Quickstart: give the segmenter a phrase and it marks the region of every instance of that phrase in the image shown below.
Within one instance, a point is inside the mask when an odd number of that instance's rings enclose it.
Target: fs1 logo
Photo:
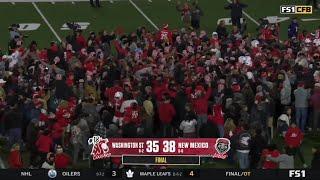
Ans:
[[[305,170],[289,170],[289,177],[298,178],[302,178],[306,177],[306,175]]]
[[[283,5],[281,6],[280,7],[280,13],[283,14],[312,14],[312,6],[296,5]]]

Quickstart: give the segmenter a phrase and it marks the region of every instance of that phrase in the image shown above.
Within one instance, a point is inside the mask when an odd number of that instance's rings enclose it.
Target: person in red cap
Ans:
[[[301,152],[300,148],[303,141],[304,136],[301,130],[297,127],[295,122],[292,122],[291,125],[285,135],[285,142],[287,146],[291,149],[292,149],[292,152],[296,152],[294,154],[298,153],[298,155],[300,159],[303,164],[303,167],[306,168],[307,166],[305,162],[304,158]]]

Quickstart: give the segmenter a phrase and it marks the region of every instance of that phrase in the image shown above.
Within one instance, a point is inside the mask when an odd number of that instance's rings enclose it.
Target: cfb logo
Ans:
[[[307,6],[291,5],[284,5],[280,6],[280,13],[283,14],[312,14],[312,6]]]
[[[302,178],[306,177],[306,171],[304,170],[289,170],[289,177],[296,178]]]

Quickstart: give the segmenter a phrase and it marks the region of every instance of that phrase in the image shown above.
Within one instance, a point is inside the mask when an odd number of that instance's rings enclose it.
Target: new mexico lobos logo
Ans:
[[[226,154],[230,149],[230,144],[231,144],[229,139],[225,138],[218,138],[216,141],[215,148],[217,152],[217,153],[222,154]]]

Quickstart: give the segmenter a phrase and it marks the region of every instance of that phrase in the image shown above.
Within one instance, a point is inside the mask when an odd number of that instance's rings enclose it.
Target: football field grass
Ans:
[[[77,0],[58,0],[54,3],[48,2],[20,2],[12,3],[0,1],[0,10],[1,14],[0,19],[0,48],[6,50],[9,38],[8,27],[14,23],[25,23],[26,25],[23,33],[30,36],[25,40],[27,45],[32,40],[37,40],[39,47],[47,47],[50,41],[57,41],[72,32],[69,30],[61,30],[62,26],[67,22],[82,22],[88,26],[83,30],[86,35],[91,31],[97,32],[104,29],[111,31],[117,28],[123,28],[125,32],[130,32],[135,31],[138,26],[145,26],[151,30],[156,30],[157,27],[161,28],[163,24],[169,24],[170,29],[182,28],[183,24],[181,21],[180,14],[176,9],[176,4],[177,0],[152,0],[151,2],[147,0],[114,0],[113,3],[106,1],[102,1],[102,8],[92,8],[88,2],[77,2]],[[247,19],[248,25],[247,33],[256,34],[257,22],[259,18],[263,18],[268,16],[289,17],[293,17],[293,15],[281,15],[279,11],[280,5],[291,4],[303,5],[305,1],[299,0],[270,0],[266,1],[258,0],[242,0],[241,2],[248,4],[243,17]],[[201,28],[211,33],[215,30],[219,19],[229,17],[230,11],[223,8],[228,2],[228,0],[198,0],[200,6],[205,13],[201,20]],[[294,15],[300,19],[307,18],[315,18],[314,20],[306,22],[300,21],[301,29],[313,30],[320,25],[319,19],[320,15],[319,11],[314,11],[312,15]],[[281,23],[281,39],[286,38],[287,27],[291,20],[287,19]],[[37,29],[29,30],[27,24],[41,24]],[[187,0],[179,0],[183,2]]]

